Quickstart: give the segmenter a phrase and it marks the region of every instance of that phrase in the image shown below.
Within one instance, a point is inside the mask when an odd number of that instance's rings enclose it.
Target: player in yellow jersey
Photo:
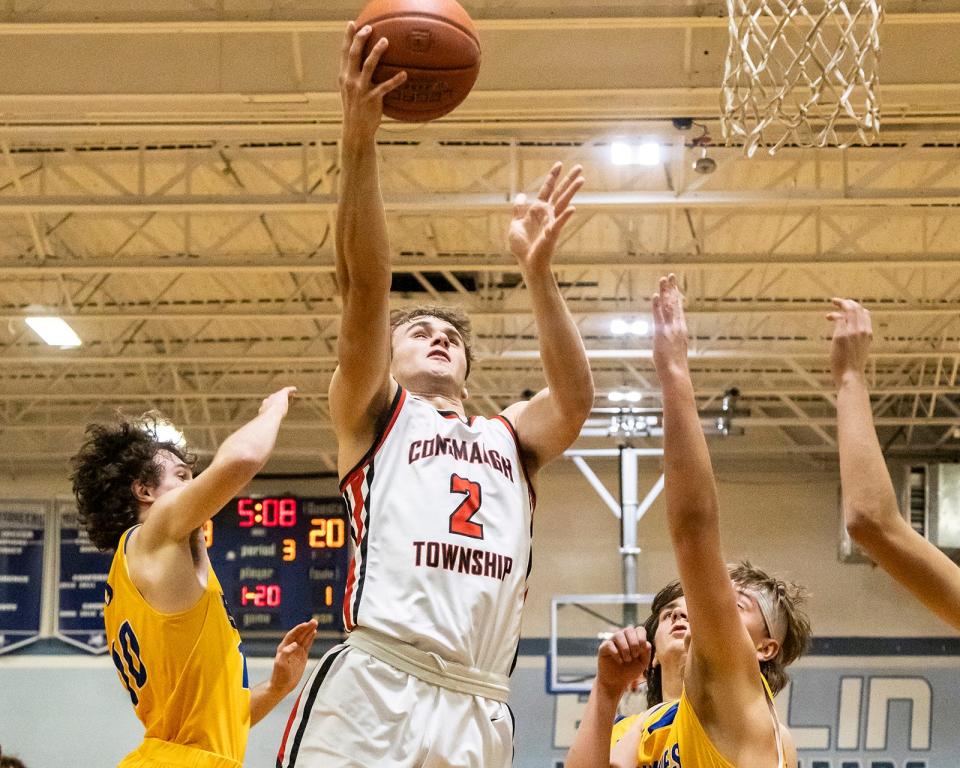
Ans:
[[[721,553],[718,505],[712,469],[698,414],[687,359],[687,332],[681,296],[674,275],[662,279],[652,304],[655,324],[654,360],[663,391],[665,487],[668,522],[681,580],[660,591],[646,626],[622,630],[601,645],[597,678],[565,766],[571,768],[790,768],[797,765],[796,751],[787,728],[778,721],[771,697],[788,681],[784,668],[803,652],[810,636],[809,623],[801,608],[803,592],[746,564],[728,569]],[[647,681],[650,711],[613,725],[622,692],[641,677]]]
[[[865,371],[872,337],[871,313],[855,302],[847,299],[833,299],[836,310],[828,315],[834,326],[831,353],[832,374],[837,390],[838,437],[844,520],[848,532],[873,560],[910,591],[929,609],[954,628],[960,630],[960,568],[945,554],[915,531],[900,513],[899,506],[874,426]]]
[[[204,546],[201,527],[252,479],[269,457],[295,387],[285,387],[264,400],[256,417],[225,439],[207,468],[194,479],[192,458],[181,445],[158,437],[160,422],[156,416],[87,427],[86,440],[73,461],[72,481],[81,521],[98,549],[115,552],[106,587],[104,614],[109,652],[146,732],[143,744],[121,762],[122,768],[239,768],[242,764],[250,725],[260,720],[300,681],[316,631],[316,621],[304,622],[288,632],[278,648],[270,680],[250,689],[240,638]]]

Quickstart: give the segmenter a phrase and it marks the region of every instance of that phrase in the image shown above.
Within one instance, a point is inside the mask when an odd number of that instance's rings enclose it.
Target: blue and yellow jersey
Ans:
[[[238,631],[227,607],[219,582],[211,566],[205,591],[196,605],[180,613],[164,614],[152,609],[132,582],[127,568],[126,547],[135,527],[123,534],[113,559],[107,582],[104,615],[108,647],[122,683],[128,691],[136,713],[146,729],[145,738],[191,747],[242,763],[250,724],[250,695],[246,664]]]
[[[644,714],[624,718],[614,725],[611,740],[611,748],[636,724],[639,718],[643,718],[643,729],[637,754],[637,768],[737,768],[719,753],[708,737],[684,692],[679,701],[663,703]],[[779,746],[779,724],[775,721],[771,704],[771,722],[777,729]],[[764,687],[772,703],[772,694],[764,679]],[[783,768],[782,749],[780,763]]]

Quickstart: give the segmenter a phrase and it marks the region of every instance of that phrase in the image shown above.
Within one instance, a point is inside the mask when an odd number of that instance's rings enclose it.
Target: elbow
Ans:
[[[269,454],[260,449],[250,446],[245,446],[231,451],[228,455],[222,457],[225,467],[235,478],[253,478],[265,464]]]
[[[883,528],[876,510],[860,506],[845,507],[844,513],[845,527],[848,534],[851,538],[860,543],[873,541],[881,535]]]

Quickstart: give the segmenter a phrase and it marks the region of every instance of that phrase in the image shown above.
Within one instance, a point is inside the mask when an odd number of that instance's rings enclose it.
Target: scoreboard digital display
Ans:
[[[290,496],[237,497],[203,527],[210,558],[240,632],[245,636],[278,636],[302,621],[317,618],[319,633],[332,637],[343,632],[342,605],[349,559],[347,513],[340,498],[305,498]]]

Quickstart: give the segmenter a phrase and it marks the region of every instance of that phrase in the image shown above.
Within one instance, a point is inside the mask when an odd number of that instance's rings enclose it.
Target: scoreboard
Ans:
[[[348,531],[346,511],[341,498],[307,498],[291,496],[237,497],[203,527],[210,558],[240,632],[245,637],[278,637],[300,622],[316,617],[319,632],[329,637],[343,633],[342,605],[349,559]]]

